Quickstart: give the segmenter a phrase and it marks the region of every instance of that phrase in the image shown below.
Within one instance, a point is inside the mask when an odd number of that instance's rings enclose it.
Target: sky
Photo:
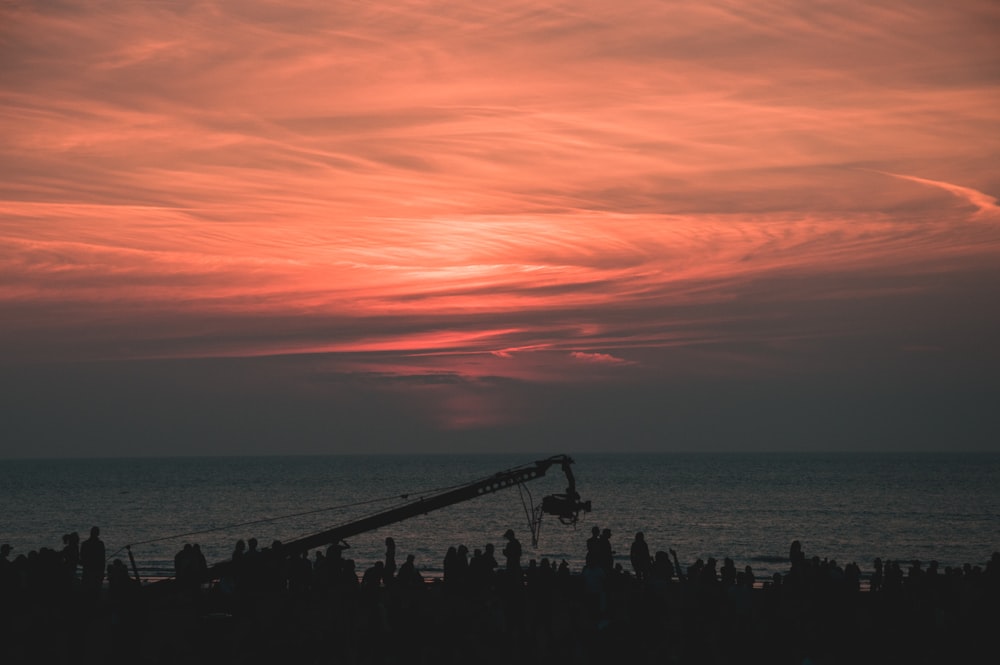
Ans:
[[[293,0],[140,1],[0,0],[0,457],[456,452],[1000,450],[1000,6],[993,0],[796,1],[500,0],[494,2]]]

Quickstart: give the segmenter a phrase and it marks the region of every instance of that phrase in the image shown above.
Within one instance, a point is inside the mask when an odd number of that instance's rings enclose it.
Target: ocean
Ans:
[[[394,537],[399,562],[412,553],[425,576],[439,576],[447,547],[464,543],[471,551],[492,542],[501,551],[506,528],[516,531],[528,559],[566,560],[574,571],[581,569],[591,527],[610,528],[617,561],[629,570],[628,548],[636,531],[643,531],[652,551],[675,549],[682,564],[709,557],[732,558],[739,569],[749,564],[759,579],[786,570],[790,543],[799,539],[806,555],[857,563],[867,575],[874,559],[938,561],[940,566],[983,565],[1000,546],[1000,453],[898,454],[796,454],[572,454],[578,492],[594,506],[574,527],[544,516],[537,546],[532,545],[522,499],[539,504],[544,495],[563,492],[567,484],[558,466],[519,489],[509,488],[354,537],[346,554],[363,570],[384,554],[384,538]],[[263,546],[308,535],[399,504],[441,488],[464,484],[550,455],[448,455],[213,457],[57,460],[0,460],[0,504],[3,514],[0,542],[14,546],[12,557],[41,547],[62,548],[62,535],[76,530],[85,540],[92,525],[99,526],[109,557],[129,562],[124,547],[129,544],[143,575],[170,574],[174,554],[186,543],[199,543],[210,564],[230,557],[235,540],[256,537]]]

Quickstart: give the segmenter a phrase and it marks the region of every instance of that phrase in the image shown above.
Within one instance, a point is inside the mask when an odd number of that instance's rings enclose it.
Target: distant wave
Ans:
[[[789,561],[788,556],[762,555],[755,556],[751,557],[750,556],[750,560],[755,562],[770,563],[785,563]]]

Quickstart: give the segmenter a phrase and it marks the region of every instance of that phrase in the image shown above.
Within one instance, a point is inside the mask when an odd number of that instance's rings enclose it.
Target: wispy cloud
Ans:
[[[582,362],[614,365],[631,364],[635,363],[610,354],[591,352],[571,352],[571,357]]]
[[[971,188],[958,185],[952,183],[896,173],[882,172],[886,175],[942,189],[961,199],[965,200],[977,209],[977,216],[990,217],[996,220],[1000,209],[997,198]]]

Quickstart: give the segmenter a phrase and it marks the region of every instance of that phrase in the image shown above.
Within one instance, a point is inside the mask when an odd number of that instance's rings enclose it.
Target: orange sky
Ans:
[[[647,449],[669,435],[683,449],[699,448],[698,417],[771,393],[751,411],[781,419],[787,395],[843,379],[881,387],[864,399],[899,418],[907,415],[891,379],[930,386],[913,404],[930,403],[964,385],[971,405],[998,395],[998,315],[991,313],[1000,285],[1000,6],[989,0],[885,3],[760,1],[394,2],[30,2],[0,3],[0,365],[9,368],[2,392],[17,413],[0,454],[23,455],[37,435],[29,415],[79,395],[73,376],[98,376],[88,390],[114,401],[155,386],[162,411],[148,405],[147,421],[167,420],[173,392],[211,383],[207,396],[271,405],[276,385],[290,398],[292,412],[275,407],[269,418],[332,427],[323,406],[357,393],[426,434],[517,427],[518,436],[576,436],[581,404],[606,405],[602,426]],[[685,384],[704,387],[689,421],[675,423],[655,398],[685,392]],[[84,427],[80,454],[101,453],[85,441],[118,436],[115,408]],[[967,423],[967,446],[997,445],[997,419]],[[215,424],[220,451],[236,451],[245,432]],[[38,440],[57,441],[81,418],[68,412]],[[846,445],[870,420],[845,428],[822,445]],[[809,408],[820,413],[837,397],[820,390]],[[231,384],[208,366],[238,367]],[[803,425],[778,446],[802,446]],[[191,416],[191,431],[211,415]]]

